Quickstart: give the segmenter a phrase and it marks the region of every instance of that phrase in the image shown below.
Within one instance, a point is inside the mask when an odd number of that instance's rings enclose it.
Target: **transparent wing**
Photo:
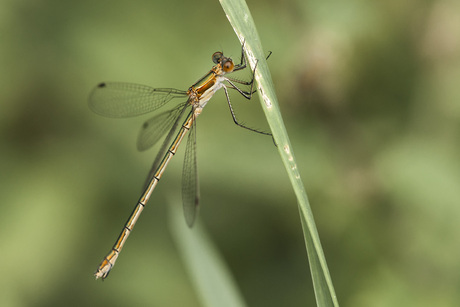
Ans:
[[[197,171],[196,150],[196,122],[194,121],[189,133],[185,155],[184,162],[182,177],[182,195],[184,214],[187,223],[189,227],[192,227],[196,218],[197,213],[199,204],[199,187]]]
[[[147,86],[136,84],[111,82],[113,83],[101,83],[92,90],[89,99],[89,107],[96,113],[108,117],[116,117],[120,118],[141,115],[155,110],[161,107],[174,98],[183,98],[187,96],[186,91],[168,88],[154,88]]]
[[[159,165],[170,145],[173,139],[176,135],[178,128],[182,122],[182,117],[185,112],[189,107],[188,102],[178,107],[179,113],[175,121],[174,120],[170,130],[163,142],[160,149],[157,154],[156,157],[148,174],[144,187],[148,185]]]
[[[180,116],[184,108],[188,102],[186,102],[173,109],[159,114],[148,120],[144,123],[138,136],[137,145],[138,150],[142,151],[148,149],[159,141],[164,134],[170,131],[176,121]]]

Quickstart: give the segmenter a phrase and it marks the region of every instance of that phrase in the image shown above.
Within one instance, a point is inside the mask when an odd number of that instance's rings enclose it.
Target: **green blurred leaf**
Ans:
[[[245,306],[244,300],[239,292],[230,272],[199,221],[197,221],[192,229],[185,225],[181,202],[178,202],[174,205],[170,205],[170,229],[176,244],[192,279],[193,283],[204,306],[210,306],[232,307]]]

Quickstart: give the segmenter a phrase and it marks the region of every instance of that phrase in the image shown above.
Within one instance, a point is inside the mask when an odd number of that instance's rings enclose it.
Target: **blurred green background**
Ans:
[[[121,81],[186,89],[211,68],[211,54],[219,49],[238,60],[241,47],[217,1],[2,1],[0,5],[0,172],[0,306],[201,306],[166,225],[168,200],[180,198],[182,158],[174,158],[109,278],[103,283],[94,281],[92,274],[111,246],[139,196],[146,175],[156,153],[154,149],[140,154],[135,145],[138,129],[147,116],[124,120],[107,119],[92,113],[87,106],[87,97],[93,86],[102,81]],[[374,1],[260,0],[248,1],[266,52],[273,51],[269,63],[288,131],[313,210],[334,285],[341,306],[458,306],[460,302],[460,85],[460,2],[453,0],[415,1]],[[208,229],[232,271],[249,306],[315,306],[315,302],[295,197],[271,139],[234,126],[222,91],[215,96],[198,120],[198,158],[202,203],[199,219]],[[250,126],[268,130],[257,98],[249,102],[232,91],[231,96],[239,118]]]

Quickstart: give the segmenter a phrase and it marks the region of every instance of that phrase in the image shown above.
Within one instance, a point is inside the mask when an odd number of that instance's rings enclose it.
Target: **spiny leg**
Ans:
[[[237,126],[241,127],[254,132],[265,135],[269,135],[272,136],[272,134],[267,132],[262,131],[252,128],[248,127],[243,124],[240,123],[237,119],[230,101],[230,99],[227,88],[226,86],[223,86],[224,91],[226,96],[229,108],[234,122]]]

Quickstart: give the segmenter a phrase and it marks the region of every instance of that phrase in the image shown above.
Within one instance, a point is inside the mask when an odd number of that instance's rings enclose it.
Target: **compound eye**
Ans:
[[[222,63],[222,69],[225,71],[223,72],[229,73],[227,72],[232,72],[234,68],[234,64],[232,60],[228,58],[227,60]]]
[[[223,56],[222,52],[215,52],[212,56],[212,61],[216,64],[220,63],[221,60]]]

